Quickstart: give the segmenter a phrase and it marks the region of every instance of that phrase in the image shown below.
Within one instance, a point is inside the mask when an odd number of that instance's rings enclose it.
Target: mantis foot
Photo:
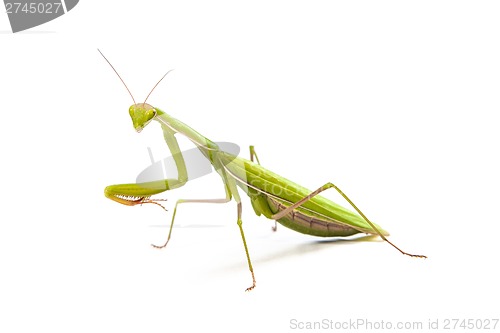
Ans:
[[[252,286],[249,287],[244,290],[247,292],[253,290],[256,286],[256,282],[255,277],[253,271],[251,271],[253,282]]]

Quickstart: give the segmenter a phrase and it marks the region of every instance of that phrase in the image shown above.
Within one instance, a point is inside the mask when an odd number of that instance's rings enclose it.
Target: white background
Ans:
[[[58,19],[20,34],[11,34],[6,15],[0,14],[0,79],[1,113],[0,332],[186,332],[190,331],[275,332],[293,331],[289,321],[344,321],[366,319],[375,322],[422,321],[425,329],[429,320],[499,318],[498,258],[499,204],[498,122],[500,77],[499,4],[493,1],[367,1],[255,1],[241,4],[234,1],[136,1],[81,1],[72,11]],[[139,102],[166,71],[175,68],[147,101],[178,118],[212,140],[237,142],[246,157],[248,145],[255,144],[262,165],[312,189],[330,180],[340,186],[369,217],[391,232],[391,240],[407,251],[426,254],[427,260],[407,258],[377,239],[327,242],[278,227],[278,233],[271,233],[272,222],[254,214],[249,201],[244,198],[244,224],[257,279],[257,288],[248,294],[243,291],[251,282],[236,222],[236,204],[180,206],[172,240],[162,252],[148,246],[165,240],[175,199],[184,198],[215,198],[224,195],[220,179],[214,173],[166,194],[168,213],[153,205],[128,208],[103,197],[105,185],[134,181],[137,174],[149,165],[148,146],[158,160],[169,155],[156,122],[138,135],[132,128],[127,109],[132,102],[122,84],[95,49],[100,48],[118,70]],[[343,204],[334,192],[324,195]],[[183,139],[183,149],[193,148]]]

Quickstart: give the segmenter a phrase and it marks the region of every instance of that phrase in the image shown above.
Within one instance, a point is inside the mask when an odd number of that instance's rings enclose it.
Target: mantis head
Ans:
[[[155,109],[150,105],[146,103],[137,103],[132,105],[129,109],[129,113],[131,117],[134,128],[137,132],[141,132],[143,128],[147,126],[151,120],[155,117],[157,113]]]
[[[167,71],[159,81],[155,85],[147,96],[143,103],[136,103],[135,99],[127,86],[124,81],[110,62],[103,54],[98,48],[99,52],[106,61],[111,67],[116,74],[122,82],[126,89],[130,95],[134,103],[129,109],[129,113],[132,119],[133,125],[137,132],[141,132],[144,127],[148,125],[151,120],[157,115],[156,109],[150,105],[146,103],[147,100],[151,94],[161,81],[165,78],[167,74],[171,72],[172,70]]]

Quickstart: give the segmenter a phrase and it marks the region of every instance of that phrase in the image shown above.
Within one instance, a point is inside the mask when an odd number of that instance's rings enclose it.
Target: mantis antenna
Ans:
[[[168,74],[172,71],[174,70],[172,69],[168,71],[164,74],[164,75],[156,84],[152,89],[148,95],[147,96],[144,102],[143,101],[143,105],[144,105],[151,94],[158,85],[167,75]]]
[[[99,49],[97,49],[99,52],[108,63],[117,75],[122,82],[125,87],[129,93],[133,100],[134,104],[136,104],[135,100],[132,94],[127,86],[124,81],[118,73],[116,69],[114,67],[110,62],[103,54]]]

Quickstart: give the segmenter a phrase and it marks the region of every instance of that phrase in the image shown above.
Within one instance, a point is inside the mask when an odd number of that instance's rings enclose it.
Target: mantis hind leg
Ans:
[[[372,228],[382,239],[391,245],[403,254],[413,257],[428,258],[424,255],[419,255],[411,254],[402,250],[394,244],[387,239],[382,233],[348,197],[337,186],[330,182],[327,183],[300,200],[281,211],[271,216],[271,219],[278,220],[291,212],[295,209],[303,204],[315,196],[324,191],[328,189],[333,188],[345,199]]]
[[[253,145],[252,144],[249,148],[250,152],[250,159],[253,163],[254,161],[254,157],[255,159],[260,166],[260,162],[258,157],[255,151],[255,149]],[[274,220],[274,226],[272,227],[272,231],[275,232],[277,231],[277,222],[278,221]]]

